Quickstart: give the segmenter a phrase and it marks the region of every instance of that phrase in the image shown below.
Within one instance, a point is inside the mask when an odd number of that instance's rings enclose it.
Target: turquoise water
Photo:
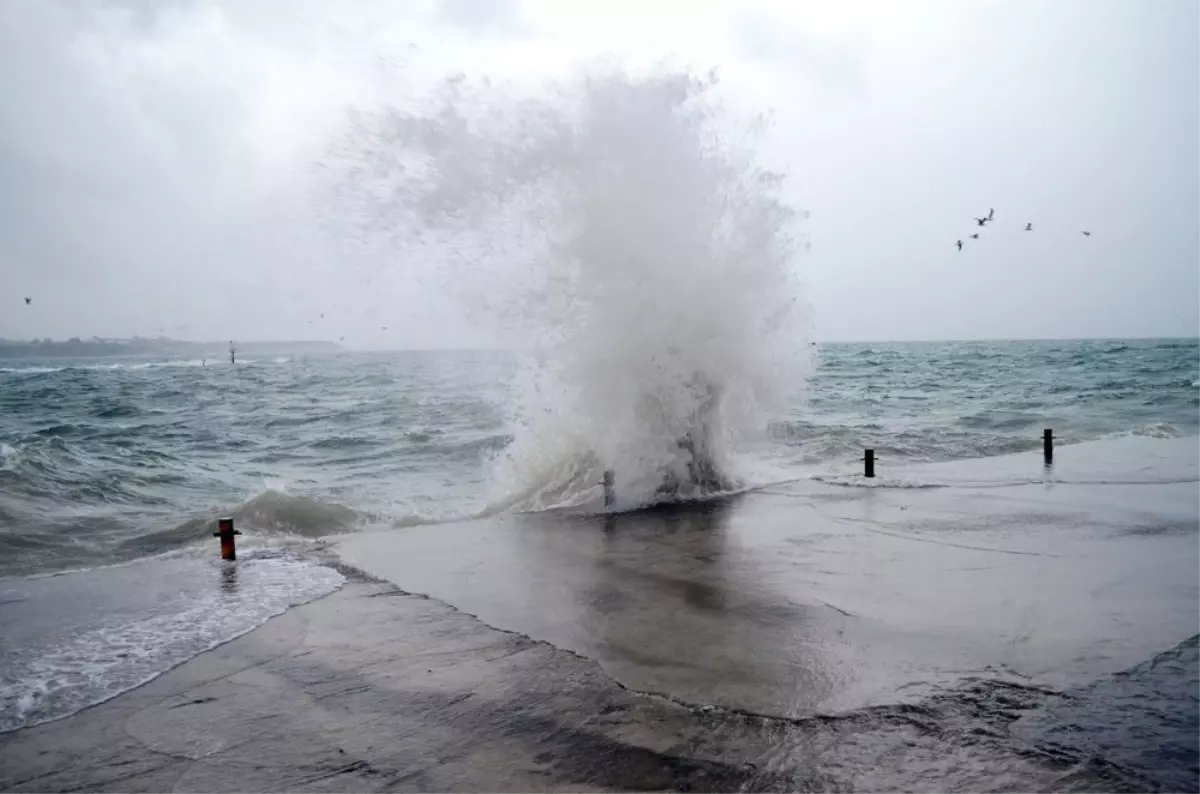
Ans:
[[[470,515],[506,501],[492,483],[492,463],[513,440],[518,413],[513,379],[518,365],[513,356],[490,352],[399,352],[283,358],[203,366],[198,360],[0,360],[0,577],[125,561],[208,540],[212,518],[225,513],[266,535],[311,537],[363,527],[404,525]],[[876,449],[882,469],[900,462],[974,458],[1039,448],[1043,427],[1052,427],[1061,444],[1130,433],[1169,437],[1198,435],[1200,351],[1195,340],[1096,340],[1092,341],[842,344],[821,346],[818,369],[787,415],[776,419],[761,438],[743,439],[752,479],[774,480],[851,467],[866,446]]]
[[[874,447],[879,454],[928,461],[989,456],[1039,448],[1043,428],[1050,427],[1060,441],[1068,443],[1127,433],[1168,437],[1197,435],[1200,396],[1200,351],[1195,340],[1087,340],[1073,341],[984,342],[833,345],[823,348],[820,370],[786,422],[775,429],[775,435],[801,451],[801,459],[819,464],[832,458],[857,457],[863,447]]]

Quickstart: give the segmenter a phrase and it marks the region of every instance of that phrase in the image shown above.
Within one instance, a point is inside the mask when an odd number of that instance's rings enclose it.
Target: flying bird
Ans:
[[[1081,233],[1085,236],[1091,236],[1091,232],[1086,230],[1085,230]]]
[[[960,252],[963,246],[963,242],[961,240],[957,240],[955,244]]]
[[[975,233],[970,235],[971,240],[972,239],[979,239],[979,233]]]
[[[1027,231],[1032,231],[1032,224],[1030,221],[1026,226],[1024,230]]]
[[[32,298],[27,296],[24,299],[26,305],[30,305],[32,301]]]
[[[975,218],[975,220],[979,226],[983,227],[990,218],[984,217],[980,218]]]
[[[989,221],[993,220],[994,216],[994,208],[989,208],[989,212],[987,218],[988,222]]]

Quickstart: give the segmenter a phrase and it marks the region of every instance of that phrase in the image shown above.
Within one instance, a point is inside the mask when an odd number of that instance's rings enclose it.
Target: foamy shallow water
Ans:
[[[162,556],[123,565],[21,580],[0,580],[0,732],[61,717],[124,692],[203,652],[252,629],[288,608],[335,591],[345,580],[337,571],[286,553],[253,552],[230,564],[215,558],[215,548],[204,554],[188,552]]]

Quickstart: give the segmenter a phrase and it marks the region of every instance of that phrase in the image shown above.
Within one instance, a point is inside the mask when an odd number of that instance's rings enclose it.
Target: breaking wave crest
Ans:
[[[467,519],[480,515],[476,512],[453,513],[411,512],[389,515],[356,510],[342,505],[272,489],[268,489],[232,507],[207,510],[204,514],[171,524],[169,515],[136,518],[119,513],[74,512],[62,517],[60,528],[53,521],[34,526],[24,514],[4,512],[4,504],[0,501],[0,517],[24,521],[30,529],[23,533],[0,533],[0,578],[36,570],[53,572],[122,563],[141,558],[168,553],[201,544],[212,544],[219,517],[233,517],[237,529],[243,533],[238,546],[256,549],[302,544],[330,535],[370,528],[396,528]]]
[[[527,355],[518,384],[514,442],[497,458],[493,478],[496,500],[529,507],[572,505],[593,497],[604,470],[612,469],[620,505],[634,506],[736,487],[741,478],[729,449],[741,436],[758,430],[793,397],[810,368],[809,317],[798,280],[799,214],[787,199],[784,173],[766,167],[756,148],[770,126],[766,118],[742,120],[722,107],[716,78],[663,67],[641,75],[602,67],[524,98],[456,76],[432,97],[365,109],[346,142],[337,195],[342,210],[373,219],[371,231],[404,246],[407,266],[424,256],[442,271],[475,315],[523,343]]]

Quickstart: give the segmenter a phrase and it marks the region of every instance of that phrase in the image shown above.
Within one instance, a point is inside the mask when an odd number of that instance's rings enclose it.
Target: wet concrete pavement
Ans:
[[[691,786],[711,790],[736,789],[756,772],[733,752],[698,760],[677,753],[690,712],[679,706],[638,697],[619,688],[587,661],[518,635],[496,631],[431,600],[403,594],[391,585],[359,581],[328,598],[294,610],[256,631],[201,657],[126,695],[67,719],[0,736],[0,788],[7,790],[297,791],[436,790],[587,790]],[[622,736],[622,723],[660,724],[655,741],[636,743]]]
[[[1194,442],[1185,438],[1154,471],[1142,460],[1142,477],[1110,483],[1109,458],[1130,455],[1137,443],[1100,445],[1085,458],[1068,459],[1047,473],[1038,455],[912,469],[906,477],[868,488],[804,481],[716,503],[603,517],[541,514],[357,535],[338,542],[338,554],[355,566],[476,615],[491,625],[522,633],[593,658],[626,687],[788,719],[916,699],[969,675],[988,675],[1058,687],[1081,684],[1130,666],[1194,634],[1200,612],[1198,516]]]
[[[937,469],[873,489],[804,482],[718,503],[605,518],[562,515],[516,516],[344,537],[334,544],[350,583],[333,595],[293,610],[131,692],[62,720],[0,735],[0,789],[37,791],[726,790],[1154,790],[1156,782],[1017,729],[1026,716],[1084,700],[1049,688],[1088,683],[1146,659],[1194,634],[1197,623],[1197,483],[1148,471],[1134,483],[1096,485],[1096,470],[1065,466],[1052,481],[1021,481],[992,468],[951,487],[932,489]],[[1193,465],[1194,445],[1170,465],[1177,472]]]
[[[643,791],[1045,790],[1074,764],[1036,747],[1012,747],[996,729],[995,717],[981,717],[998,699],[1007,706],[1000,725],[1014,721],[1018,708],[1035,708],[1045,700],[1044,692],[1020,686],[962,692],[952,701],[796,721],[778,720],[686,704],[627,690],[587,659],[518,634],[500,631],[434,600],[404,593],[390,584],[367,580],[347,569],[353,580],[335,595],[301,606],[131,692],[62,720],[0,735],[0,790],[11,791]]]

